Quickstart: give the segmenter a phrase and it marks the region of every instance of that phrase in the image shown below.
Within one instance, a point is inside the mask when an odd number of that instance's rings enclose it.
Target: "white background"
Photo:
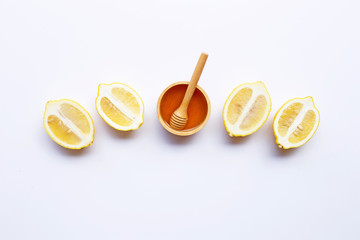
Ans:
[[[360,170],[359,129],[360,3],[356,0],[261,1],[257,0],[227,1],[85,1],[75,0],[39,1],[0,0],[0,79],[1,83],[0,166],[0,239],[61,239],[212,240],[247,240],[360,239]],[[208,92],[212,105],[212,114],[204,129],[191,137],[183,138],[172,136],[163,129],[156,116],[157,99],[165,87],[176,81],[189,80],[201,52],[207,52],[209,57],[199,84]],[[273,106],[269,119],[259,131],[249,137],[234,139],[228,137],[222,122],[222,107],[230,91],[242,82],[264,81],[272,98]],[[66,150],[52,141],[43,128],[42,118],[46,101],[69,98],[78,102],[90,112],[95,124],[95,140],[92,146],[80,151]],[[322,116],[319,129],[308,143],[296,150],[282,151],[276,147],[272,130],[272,120],[278,108],[289,98],[312,96]],[[94,103],[98,84],[117,81],[128,84],[140,94],[145,104],[145,122],[139,130],[129,133],[118,132],[106,125],[96,112]]]

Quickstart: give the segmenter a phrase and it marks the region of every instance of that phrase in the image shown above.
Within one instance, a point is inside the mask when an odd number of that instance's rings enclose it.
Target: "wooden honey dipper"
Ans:
[[[202,53],[198,61],[194,71],[190,82],[188,86],[184,97],[179,107],[175,110],[171,116],[170,121],[170,126],[174,129],[178,130],[182,130],[185,126],[188,120],[188,116],[187,112],[190,101],[196,88],[205,64],[208,56],[208,54]]]

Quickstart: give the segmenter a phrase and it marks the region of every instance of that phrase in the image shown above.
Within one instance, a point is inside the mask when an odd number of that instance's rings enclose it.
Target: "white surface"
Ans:
[[[359,113],[357,105],[359,95],[360,61],[359,0],[323,1],[317,0],[295,1],[109,1],[34,1],[0,0],[0,55],[1,103],[0,147],[0,239],[132,239],[161,240],[224,239],[228,240],[299,239],[360,239],[360,210]],[[210,55],[199,84],[207,91],[212,103],[212,115],[204,129],[192,137],[179,138],[169,135],[161,126],[156,117],[156,100],[165,87],[175,81],[189,80],[198,58],[202,50]],[[232,139],[227,136],[222,123],[221,111],[227,95],[239,84],[259,80],[265,82],[273,101],[273,108],[266,124],[252,136],[242,139]],[[55,144],[46,133],[42,125],[42,117],[46,100],[68,98],[79,102],[88,110],[94,119],[96,131],[94,145],[82,151],[68,151]],[[289,98],[312,95],[321,115],[320,127],[310,142],[298,149],[285,152],[279,151],[275,145],[271,125],[276,110]],[[120,81],[133,87],[142,97],[145,103],[145,124],[138,130],[129,134],[116,132],[106,125],[96,112],[94,104],[98,83]]]

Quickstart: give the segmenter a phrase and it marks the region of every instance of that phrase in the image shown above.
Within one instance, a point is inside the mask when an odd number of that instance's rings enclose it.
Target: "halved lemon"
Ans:
[[[84,109],[81,105],[74,101],[66,99],[62,99],[60,100],[48,101],[45,107],[45,111],[43,119],[43,123],[46,131],[53,140],[60,145],[66,148],[73,149],[80,149],[91,145],[94,140],[94,124],[92,119],[88,112]]]
[[[255,132],[264,124],[268,117],[271,109],[271,99],[269,94],[263,82],[258,81],[253,83],[247,83],[240,85],[233,90],[227,99],[224,106],[223,111],[223,119],[225,127],[227,131],[230,136],[246,136],[251,134]]]
[[[295,98],[288,101],[279,109],[275,116],[273,124],[273,129],[276,139],[278,146],[285,149],[294,148],[304,145],[314,134],[318,127],[320,120],[320,115],[318,110],[315,106],[311,96],[303,98]]]
[[[98,88],[98,95],[96,99],[96,108],[99,114],[103,119],[107,123],[112,127],[118,130],[124,131],[135,130],[139,128],[143,124],[144,120],[144,105],[142,100],[140,96],[130,87],[124,84],[120,83],[114,83],[110,84],[100,84]]]

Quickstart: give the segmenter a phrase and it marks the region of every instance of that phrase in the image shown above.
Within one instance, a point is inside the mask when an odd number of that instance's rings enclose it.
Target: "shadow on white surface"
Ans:
[[[108,134],[109,135],[113,138],[128,139],[135,137],[136,133],[139,130],[129,131],[121,131],[113,128],[103,121],[102,120],[102,125],[105,126],[100,129],[105,129],[105,130]]]
[[[71,156],[76,157],[85,156],[88,152],[89,154],[90,150],[91,146],[81,149],[68,149],[61,146],[55,143],[54,143],[58,149],[58,152],[65,156]]]
[[[55,142],[51,139],[48,139],[48,145],[50,145],[49,147],[53,149],[58,153],[64,156],[75,157],[79,157],[87,155],[90,151],[91,145],[85,148],[81,149],[69,149],[61,146]],[[45,137],[47,137],[46,135]]]
[[[275,143],[274,147],[277,149],[273,151],[275,152],[276,156],[278,156],[282,158],[289,157],[295,154],[298,150],[298,148],[287,149],[283,149],[279,148]]]
[[[181,145],[190,144],[196,136],[197,133],[193,134],[195,135],[187,136],[178,136],[173,134],[169,132],[160,125],[162,124],[157,124],[158,131],[157,132],[161,134],[159,135],[163,135],[159,138],[162,138],[165,143],[172,145]]]
[[[289,149],[280,149],[276,143],[272,125],[272,122],[273,116],[270,116],[266,123],[258,130],[263,132],[262,133],[262,134],[265,139],[266,137],[266,141],[269,142],[270,150],[273,156],[275,155],[276,156],[283,159],[286,157],[289,157],[295,154],[298,150],[297,148]]]
[[[248,142],[251,137],[251,134],[250,136],[246,136],[242,137],[241,136],[237,137],[233,137],[229,136],[227,132],[225,130],[225,134],[227,139],[227,143],[232,144],[246,144],[244,143]]]

